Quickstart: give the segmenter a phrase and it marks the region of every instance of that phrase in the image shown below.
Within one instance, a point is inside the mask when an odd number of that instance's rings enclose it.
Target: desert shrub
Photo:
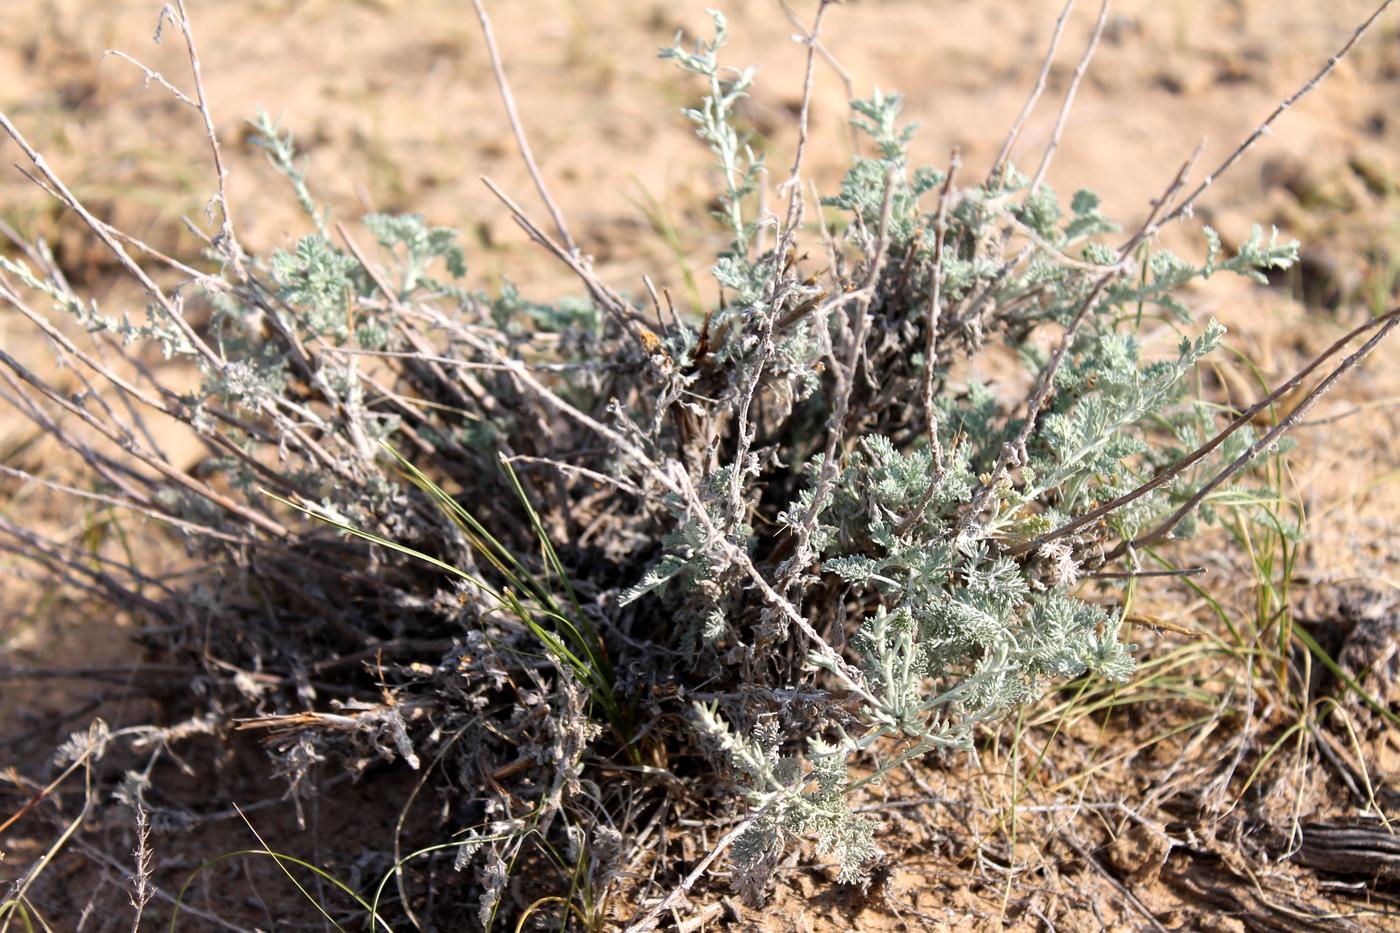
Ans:
[[[111,313],[75,293],[39,247],[0,258],[0,294],[100,389],[70,396],[2,350],[4,397],[87,463],[94,485],[69,491],[155,519],[183,538],[204,573],[180,588],[150,579],[132,562],[83,560],[10,525],[13,542],[69,582],[158,621],[146,641],[200,669],[198,716],[276,729],[270,745],[295,794],[311,794],[328,770],[396,761],[440,773],[458,867],[474,866],[482,922],[520,908],[509,879],[522,858],[550,860],[598,892],[647,853],[628,843],[624,816],[665,791],[649,774],[682,775],[714,814],[737,787],[744,812],[709,860],[730,844],[742,886],[756,897],[785,845],[810,837],[846,881],[861,881],[878,854],[874,827],[851,803],[901,763],[965,750],[976,732],[1072,677],[1130,678],[1135,664],[1119,613],[1080,582],[1121,583],[1137,570],[1137,550],[1210,521],[1210,499],[1397,323],[1393,312],[1357,329],[1371,336],[1268,432],[1255,432],[1253,416],[1343,349],[1343,342],[1250,410],[1224,413],[1202,395],[1195,368],[1226,339],[1223,327],[1190,311],[1183,289],[1216,273],[1265,278],[1296,261],[1297,245],[1262,229],[1233,251],[1205,227],[1198,259],[1174,255],[1156,241],[1163,226],[1185,220],[1218,171],[1190,189],[1191,160],[1171,179],[1140,228],[1124,237],[1090,190],[1060,198],[1044,180],[1088,53],[1073,78],[1053,141],[1032,174],[1011,163],[1014,128],[987,178],[964,179],[956,151],[941,168],[915,165],[896,93],[850,102],[862,146],[835,194],[816,203],[805,186],[806,98],[779,216],[757,212],[763,168],[737,114],[755,75],[722,63],[726,21],[715,13],[713,38],[661,52],[700,88],[688,117],[716,159],[719,222],[730,241],[711,266],[722,297],[714,308],[679,307],[649,282],[629,294],[599,279],[543,189],[556,229],[549,233],[502,193],[515,220],[581,282],[581,296],[551,304],[473,289],[457,234],[414,215],[363,217],[372,250],[319,205],[288,133],[261,114],[252,129],[308,218],[306,235],[265,256],[242,249],[221,182],[203,257],[172,260],[90,214],[5,117],[0,120],[57,198],[82,219],[150,296],[144,313]],[[112,365],[52,323],[44,302],[138,364],[148,345],[199,370],[198,387],[181,391],[151,368]],[[143,424],[149,417],[179,421],[208,448],[197,474],[173,469]],[[167,829],[186,817],[144,798],[150,769],[124,782],[123,797]],[[203,117],[215,163],[223,166],[197,74],[194,94],[173,91]],[[347,696],[327,691],[327,671],[372,670]],[[168,15],[195,52],[183,6]],[[404,873],[396,874],[401,910],[413,915]]]

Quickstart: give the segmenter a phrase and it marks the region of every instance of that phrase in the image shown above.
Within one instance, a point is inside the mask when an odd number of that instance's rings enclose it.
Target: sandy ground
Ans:
[[[303,146],[311,191],[352,224],[364,212],[414,210],[464,231],[474,286],[493,287],[508,277],[541,299],[576,287],[532,247],[477,178],[486,175],[542,214],[506,124],[470,5],[442,0],[197,0],[191,4],[211,106],[229,163],[234,220],[247,247],[266,250],[307,231],[293,200],[250,141],[246,120],[261,106],[280,118]],[[494,25],[536,153],[556,198],[605,279],[624,289],[638,289],[643,271],[686,297],[688,274],[707,292],[705,263],[721,237],[703,211],[715,184],[706,153],[677,112],[697,90],[654,54],[679,29],[707,29],[703,3],[686,0],[497,0]],[[1268,289],[1215,281],[1193,294],[1193,306],[1231,326],[1234,346],[1273,384],[1365,315],[1395,302],[1400,265],[1400,12],[1393,11],[1320,90],[1292,109],[1244,163],[1220,179],[1195,215],[1237,243],[1257,221],[1304,240],[1303,265]],[[1201,173],[1220,162],[1280,100],[1308,80],[1373,5],[1365,0],[1124,0],[1113,5],[1103,44],[1082,88],[1048,179],[1062,193],[1093,186],[1111,215],[1131,225],[1199,143]],[[159,4],[143,0],[7,0],[0,36],[0,107],[97,213],[165,249],[189,255],[197,242],[177,225],[182,215],[201,223],[213,178],[197,115],[104,48],[121,48],[183,87],[190,87],[184,52],[172,30],[152,45]],[[1035,77],[1060,3],[1041,0],[864,0],[833,8],[823,39],[860,96],[877,87],[905,92],[907,116],[920,124],[915,160],[940,165],[957,145],[968,173],[985,171]],[[1316,583],[1356,578],[1400,582],[1400,344],[1392,343],[1317,409],[1291,457],[1291,492],[1307,505],[1312,540],[1301,572]],[[966,836],[933,828],[945,817],[933,806],[919,815],[895,810],[887,825],[907,854],[876,894],[849,898],[795,866],[767,916],[742,915],[770,930],[976,928],[1005,916],[1005,901],[975,879]],[[32,583],[0,584],[0,648],[21,663],[100,664],[124,656],[121,623],[58,591],[39,603]],[[775,167],[791,162],[802,53],[779,3],[732,0],[730,62],[758,66],[758,84],[743,116],[772,139],[767,156]],[[21,174],[0,172],[0,220],[49,239],[66,274],[118,309],[134,299],[114,282],[112,263]],[[810,169],[819,188],[832,191],[849,156],[844,81],[823,65],[814,91]],[[1014,913],[1027,928],[1086,929],[1143,922],[1118,889],[1091,871],[1081,883],[1117,904],[1101,916],[1052,894]],[[1018,159],[1036,163],[1098,6],[1083,2],[1071,18],[1046,99],[1024,129]],[[9,690],[0,707],[0,748],[39,748],[72,725],[35,716],[46,706]],[[74,507],[12,484],[2,486],[5,515],[48,527],[73,526]],[[10,411],[0,410],[0,451],[9,463],[63,474]],[[1128,887],[1168,927],[1184,895],[1128,867]],[[39,365],[46,352],[8,309],[0,309],[0,339]],[[1206,618],[1181,590],[1164,589],[1155,596],[1160,613],[1190,624]],[[1240,403],[1259,393],[1245,367],[1225,364],[1219,371],[1222,395]],[[1103,795],[1132,793],[1131,755],[1103,774]],[[1012,848],[1024,877],[1051,889],[1040,854]],[[1171,230],[1166,243],[1193,256],[1203,249],[1196,225]],[[927,779],[958,789],[958,774],[941,772]],[[19,151],[0,141],[0,163],[19,161]],[[1149,650],[1167,650],[1170,636],[1147,636]],[[807,20],[812,3],[793,4]]]
[[[296,133],[307,154],[312,189],[344,220],[369,210],[416,210],[469,231],[482,281],[510,273],[544,288],[567,286],[554,272],[531,274],[533,253],[477,177],[489,176],[534,208],[534,199],[502,114],[474,17],[458,3],[349,0],[276,3],[241,0],[194,4],[212,111],[230,151],[230,192],[240,233],[253,248],[280,244],[305,228],[288,199],[263,196],[280,184],[248,141],[246,120],[262,106]],[[684,255],[703,254],[708,225],[697,208],[713,188],[706,154],[677,112],[697,90],[654,55],[680,29],[707,29],[702,3],[516,0],[496,5],[495,24],[536,153],[558,200],[613,280],[628,288],[641,270],[664,274],[666,250],[646,231],[662,218],[677,230]],[[1370,4],[1362,0],[1325,4],[1167,1],[1115,3],[1102,48],[1087,78],[1049,178],[1060,191],[1094,186],[1112,215],[1130,223],[1202,139],[1202,168],[1218,163],[1283,96],[1304,82],[1343,41]],[[78,192],[133,228],[154,233],[182,214],[198,214],[212,179],[197,119],[126,62],[100,55],[118,47],[179,82],[188,75],[177,36],[156,47],[149,42],[158,5],[142,1],[18,0],[0,40],[0,103]],[[908,117],[922,126],[913,151],[923,161],[943,163],[951,146],[961,146],[968,171],[985,170],[1038,69],[1058,5],[1045,2],[885,2],[847,3],[830,17],[825,41],[862,97],[877,87],[904,92]],[[1200,214],[1235,238],[1257,219],[1301,236],[1346,209],[1381,240],[1396,233],[1382,190],[1396,174],[1396,26],[1386,22],[1316,95],[1287,116],[1247,164],[1223,180]],[[774,136],[769,159],[781,166],[790,161],[802,55],[778,3],[725,4],[733,25],[729,61],[757,66],[758,85],[744,112],[755,127]],[[850,153],[844,132],[846,88],[823,68],[814,100],[811,168],[820,187],[831,189]],[[7,172],[1,187],[4,217],[30,226],[53,216],[53,207],[20,176]],[[1080,4],[1066,32],[1054,89],[1062,89],[1092,21],[1092,4]],[[1048,97],[1023,134],[1022,162],[1036,161],[1054,122],[1057,100]],[[1292,212],[1269,197],[1280,188],[1307,202]],[[1362,276],[1368,257],[1357,254],[1340,276]],[[1379,203],[1357,203],[1373,187]]]

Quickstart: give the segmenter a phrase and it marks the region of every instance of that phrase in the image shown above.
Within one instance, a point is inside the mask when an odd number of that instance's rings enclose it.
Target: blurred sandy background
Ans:
[[[247,120],[263,106],[296,134],[307,155],[311,187],[345,220],[373,210],[417,210],[467,231],[479,280],[510,271],[547,289],[568,283],[534,269],[518,234],[477,178],[485,174],[534,205],[502,113],[471,5],[460,0],[193,0],[191,6],[216,124],[228,147],[235,218],[250,248],[277,245],[304,230],[280,183],[247,140]],[[679,30],[708,33],[707,0],[498,0],[491,9],[508,70],[543,170],[589,248],[624,288],[644,269],[665,275],[669,251],[651,231],[661,220],[675,227],[685,254],[703,257],[708,223],[697,209],[712,189],[706,153],[677,112],[698,90],[655,54]],[[1372,5],[1368,0],[1124,0],[1113,5],[1103,45],[1085,83],[1049,180],[1064,193],[1086,184],[1099,190],[1112,214],[1130,223],[1202,137],[1207,141],[1201,169],[1216,163],[1285,95],[1313,73]],[[152,45],[159,4],[148,0],[9,0],[0,41],[0,103],[78,192],[117,221],[162,239],[181,213],[195,214],[213,189],[196,117],[125,62],[100,54],[117,47],[187,87],[188,71],[178,34]],[[831,9],[824,39],[863,97],[876,87],[904,92],[908,117],[920,124],[915,157],[942,164],[951,145],[961,145],[969,172],[985,169],[1035,76],[1060,3],[1055,0],[853,0]],[[1386,190],[1396,176],[1400,111],[1400,17],[1391,16],[1321,90],[1287,116],[1250,161],[1223,181],[1202,212],[1230,238],[1242,235],[1250,219],[1277,223],[1321,255],[1339,228],[1361,226],[1378,242],[1395,239],[1396,207]],[[730,63],[757,65],[758,83],[744,114],[755,128],[775,136],[769,159],[786,167],[792,152],[791,114],[800,100],[802,49],[790,40],[794,28],[777,0],[730,0]],[[817,75],[811,168],[829,191],[847,157],[845,89],[830,68]],[[1023,161],[1034,163],[1053,123],[1058,101],[1099,5],[1083,1],[1067,29],[1049,92],[1021,138]],[[17,173],[0,175],[0,216],[26,229],[44,229],[55,209]],[[98,280],[107,263],[72,240],[63,258],[74,271]],[[1369,257],[1361,251],[1329,263],[1348,287],[1369,272]],[[806,21],[811,0],[794,6]]]

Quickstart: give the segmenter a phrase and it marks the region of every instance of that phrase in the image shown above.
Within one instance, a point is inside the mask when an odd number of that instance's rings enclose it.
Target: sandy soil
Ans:
[[[1267,912],[1249,900],[1287,889],[1295,905],[1341,895],[1308,872],[1278,870],[1251,889],[1224,840],[1193,838],[1169,812],[1150,809],[1140,822],[1080,816],[1081,832],[1056,835],[1055,809],[1067,800],[1141,800],[1162,788],[1144,775],[1155,768],[1189,775],[1219,736],[1155,738],[1186,713],[1145,705],[1116,719],[1107,739],[1092,716],[1072,725],[1034,781],[995,738],[977,766],[922,769],[888,792],[890,801],[923,799],[921,807],[884,809],[890,870],[866,893],[828,886],[814,859],[786,867],[769,909],[682,914],[754,930],[979,929],[1003,923],[1039,929],[1250,928]],[[292,199],[251,143],[245,121],[260,106],[279,116],[304,147],[311,190],[348,222],[370,210],[416,210],[465,232],[474,285],[492,287],[508,276],[539,298],[574,291],[574,284],[531,247],[477,177],[488,176],[541,214],[500,106],[471,8],[455,0],[212,0],[191,3],[210,100],[229,163],[234,219],[247,246],[268,249],[306,231]],[[704,5],[693,0],[497,0],[494,23],[533,146],[556,197],[606,280],[631,290],[645,271],[683,296],[720,238],[702,209],[714,186],[707,155],[677,112],[696,91],[654,54],[679,29],[705,29]],[[1275,384],[1365,314],[1395,302],[1400,267],[1400,12],[1393,11],[1323,87],[1294,108],[1243,164],[1220,179],[1196,216],[1237,243],[1257,220],[1304,240],[1303,266],[1268,289],[1214,281],[1192,296],[1195,308],[1222,318],[1261,379]],[[1114,11],[1049,176],[1056,189],[1097,188],[1110,214],[1130,225],[1202,139],[1201,167],[1217,165],[1283,97],[1305,83],[1372,7],[1367,0],[1122,1]],[[0,40],[0,107],[87,202],[110,221],[172,252],[192,253],[196,241],[176,223],[184,214],[201,223],[213,178],[197,115],[103,49],[120,48],[187,88],[188,72],[177,35],[151,45],[159,4],[143,0],[8,0]],[[918,160],[938,164],[958,145],[968,172],[985,171],[1035,77],[1059,4],[1043,0],[864,0],[833,9],[824,39],[860,96],[876,86],[905,92]],[[1393,588],[1400,580],[1400,344],[1393,343],[1322,404],[1299,434],[1288,489],[1306,505],[1310,535],[1297,576],[1318,587],[1360,577]],[[61,590],[39,604],[34,584],[12,579],[0,586],[0,648],[19,663],[65,667],[109,664],[130,656],[117,621]],[[730,61],[758,65],[758,84],[744,117],[771,137],[771,164],[790,163],[802,57],[779,3],[733,1]],[[66,274],[118,309],[134,299],[115,282],[111,261],[20,174],[0,172],[0,220],[49,240]],[[23,773],[41,778],[43,751],[114,691],[94,688],[37,698],[4,685],[0,708],[0,756],[22,749]],[[809,166],[819,187],[832,191],[849,156],[844,83],[823,66],[815,91]],[[1026,126],[1019,160],[1036,162],[1097,7],[1084,2],[1071,19],[1045,102]],[[73,527],[73,505],[12,484],[0,486],[5,516],[51,528]],[[1355,809],[1325,776],[1282,773],[1278,792],[1327,817]],[[0,410],[0,452],[9,463],[64,475],[9,410]],[[1179,626],[1219,626],[1190,591],[1168,585],[1148,594],[1147,608]],[[1019,837],[998,820],[958,812],[974,783],[982,800],[1033,806]],[[1252,597],[1238,552],[1220,552],[1222,602],[1246,608]],[[39,365],[47,353],[8,309],[0,309],[0,339]],[[1240,403],[1260,392],[1247,366],[1224,363],[1218,374],[1221,397]],[[219,785],[220,802],[188,793],[208,810],[277,792],[230,780]],[[1393,742],[1382,738],[1366,752],[1383,767],[1373,778],[1393,788],[1400,766]],[[97,890],[65,902],[122,903],[120,872],[113,868]],[[1184,637],[1144,631],[1147,658],[1167,656]],[[1200,235],[1188,224],[1167,235],[1171,247],[1198,255]],[[25,862],[38,842],[12,844],[0,873]],[[1216,889],[1200,878],[1206,856],[1167,859],[1172,852],[1209,853]],[[173,843],[172,878],[196,857]],[[1356,916],[1358,928],[1400,928],[1378,915]],[[226,835],[200,842],[249,841],[225,820]],[[319,838],[286,830],[288,849]],[[18,149],[4,141],[0,162],[18,161]],[[206,748],[203,767],[224,759]],[[59,910],[57,929],[77,924]]]

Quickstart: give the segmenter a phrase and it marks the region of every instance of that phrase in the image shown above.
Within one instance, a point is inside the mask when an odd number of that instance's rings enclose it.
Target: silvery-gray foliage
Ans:
[[[790,598],[798,605],[843,606],[855,669],[814,650],[807,660],[860,702],[808,735],[791,735],[764,719],[751,737],[738,735],[714,707],[696,706],[699,728],[716,738],[760,814],[733,849],[741,868],[761,870],[789,834],[810,833],[840,861],[842,879],[858,879],[875,851],[868,826],[852,814],[844,763],[855,754],[879,773],[916,756],[968,746],[974,729],[1038,698],[1049,685],[1088,673],[1122,680],[1133,671],[1132,646],[1121,641],[1119,615],[1073,591],[1098,542],[1049,542],[1016,560],[1005,550],[1051,531],[1093,502],[1113,500],[1151,476],[1188,432],[1198,437],[1211,427],[1210,410],[1188,398],[1189,377],[1197,363],[1221,345],[1225,329],[1212,319],[1200,326],[1177,296],[1190,281],[1224,271],[1258,278],[1295,262],[1298,244],[1256,234],[1227,258],[1216,233],[1206,228],[1206,259],[1200,266],[1145,244],[1126,255],[1103,242],[1119,228],[1100,212],[1096,194],[1079,190],[1065,208],[1045,183],[1034,188],[1009,164],[995,183],[940,191],[948,172],[910,165],[914,128],[900,123],[901,97],[880,92],[852,103],[852,121],[874,150],[855,159],[837,194],[824,202],[843,231],[832,269],[835,299],[805,283],[783,256],[749,250],[742,188],[734,184],[738,130],[731,127],[735,96],[753,84],[749,71],[721,80],[725,21],[715,13],[715,37],[688,54],[675,47],[662,54],[710,80],[703,104],[689,113],[716,154],[734,246],[713,269],[724,292],[724,345],[711,351],[728,369],[708,416],[735,419],[760,388],[781,397],[780,415],[764,427],[769,451],[726,463],[723,444],[696,490],[718,528],[749,554],[774,554],[793,539],[809,564],[789,564]],[[741,649],[781,639],[749,621],[732,594],[740,579],[727,555],[707,546],[706,529],[682,508],[659,559],[623,597],[624,604],[669,587],[665,611],[706,634],[704,643]],[[1010,351],[1034,377],[1050,378],[1052,393],[1027,431],[1004,391],[978,381],[979,360],[1005,358]],[[1125,540],[1161,520],[1190,493],[1198,472],[1163,486],[1110,518],[1107,534]],[[834,382],[806,383],[823,362],[842,368],[839,348],[867,314],[869,335],[850,364],[851,398],[843,424],[831,424]],[[1183,334],[1173,356],[1141,344],[1143,324],[1165,320]],[[822,421],[846,435],[835,475],[823,481]],[[738,521],[776,490],[788,491],[774,527]],[[1043,330],[1068,331],[1063,362],[1051,372]],[[1243,430],[1218,456],[1226,463],[1253,439]],[[997,470],[998,455],[1014,441],[1013,469]],[[931,410],[915,405],[925,380],[931,381]],[[806,756],[781,754],[795,742],[813,743]],[[869,281],[869,302],[843,299]],[[821,251],[793,237],[788,249]],[[1108,270],[1117,270],[1107,288],[1095,286]]]

